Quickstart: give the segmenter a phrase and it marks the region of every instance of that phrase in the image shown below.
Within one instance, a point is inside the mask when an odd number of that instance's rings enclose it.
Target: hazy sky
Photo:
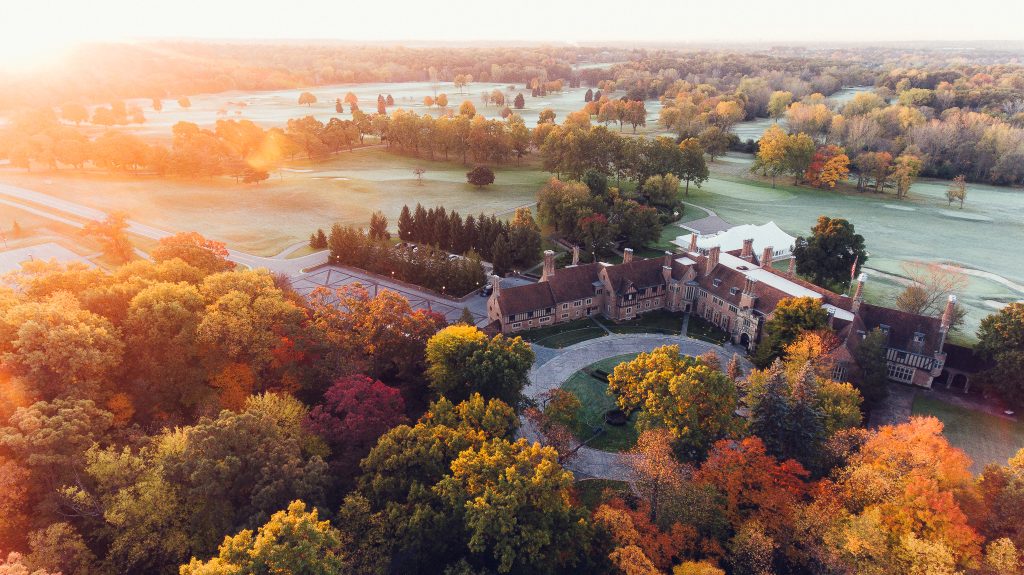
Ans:
[[[426,0],[159,0],[4,0],[0,20],[0,61],[29,61],[74,41],[143,38],[232,38],[382,40],[604,41],[745,42],[969,40],[1024,40],[1024,3],[1020,0],[849,0],[845,1],[777,0],[677,0],[506,0],[502,1]]]

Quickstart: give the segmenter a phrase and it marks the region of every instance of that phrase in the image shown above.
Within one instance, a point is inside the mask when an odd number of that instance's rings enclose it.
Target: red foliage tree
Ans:
[[[352,375],[336,379],[325,394],[323,403],[314,407],[307,417],[307,428],[324,439],[331,448],[334,461],[340,470],[353,471],[359,460],[367,454],[381,435],[393,427],[407,421],[404,414],[405,406],[400,391],[364,375]]]

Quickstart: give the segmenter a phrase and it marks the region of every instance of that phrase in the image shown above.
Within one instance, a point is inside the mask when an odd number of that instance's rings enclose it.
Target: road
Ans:
[[[727,362],[734,353],[739,353],[744,372],[748,372],[752,367],[738,348],[732,349],[683,336],[647,334],[630,334],[607,336],[582,342],[548,355],[547,361],[538,361],[529,373],[529,383],[524,390],[525,396],[538,401],[547,392],[559,387],[576,372],[596,362],[609,358],[632,353],[647,352],[664,345],[679,345],[681,354],[697,356],[712,350],[717,352],[722,362]],[[584,446],[577,451],[576,457],[565,465],[580,476],[625,481],[630,480],[628,467],[623,459],[626,455],[603,451]],[[543,438],[524,416],[521,420],[520,434],[533,442]]]
[[[0,184],[0,203],[28,211],[34,214],[76,227],[81,228],[83,224],[60,214],[61,213],[90,220],[103,220],[108,216],[106,212],[36,191],[7,184]],[[287,259],[287,255],[301,248],[303,244],[297,244],[289,247],[274,257],[263,257],[228,248],[228,259],[239,264],[252,268],[265,268],[275,273],[282,273],[292,276],[300,274],[301,270],[326,262],[326,250],[296,258]],[[129,219],[127,231],[137,236],[158,240],[172,235],[176,232],[161,229]],[[59,213],[55,213],[40,209],[35,206],[44,206]]]

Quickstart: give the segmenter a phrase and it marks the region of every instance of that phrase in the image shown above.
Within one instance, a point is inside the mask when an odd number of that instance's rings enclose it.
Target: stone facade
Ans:
[[[703,253],[695,248],[676,255],[668,251],[660,258],[634,259],[631,249],[625,250],[622,264],[578,264],[578,251],[574,250],[573,265],[556,270],[553,251],[545,251],[542,275],[538,283],[502,289],[495,277],[487,311],[497,331],[508,334],[600,315],[613,322],[626,321],[655,310],[694,313],[727,332],[733,342],[753,350],[760,340],[764,325],[782,298],[809,297],[819,300],[830,314],[830,322],[844,344],[836,351],[838,364],[835,377],[846,380],[856,372],[852,360],[858,342],[875,327],[887,333],[887,358],[890,364],[890,379],[929,388],[933,379],[941,373],[945,355],[942,350],[956,298],[952,299],[941,319],[913,314],[864,303],[861,297],[866,276],[861,275],[854,297],[834,293],[772,268],[774,249],[765,245],[759,258],[753,253],[753,240],[745,240],[741,248],[727,253],[715,245]]]

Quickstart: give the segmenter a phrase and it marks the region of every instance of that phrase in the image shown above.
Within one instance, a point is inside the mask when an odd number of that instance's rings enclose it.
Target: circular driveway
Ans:
[[[609,358],[632,353],[649,352],[658,347],[669,345],[678,345],[682,354],[696,356],[714,350],[723,363],[729,361],[734,353],[739,354],[744,371],[749,371],[751,365],[742,354],[742,348],[729,348],[682,336],[650,334],[630,334],[605,336],[573,345],[563,349],[546,361],[534,365],[529,374],[529,383],[523,393],[531,399],[538,400],[545,393],[559,387],[576,372],[596,362]],[[583,446],[565,466],[577,474],[583,476],[624,481],[629,481],[629,471],[622,454],[603,451]],[[539,432],[523,417],[519,434],[532,441],[539,441],[541,437]],[[550,352],[545,349],[545,355],[550,356]]]

